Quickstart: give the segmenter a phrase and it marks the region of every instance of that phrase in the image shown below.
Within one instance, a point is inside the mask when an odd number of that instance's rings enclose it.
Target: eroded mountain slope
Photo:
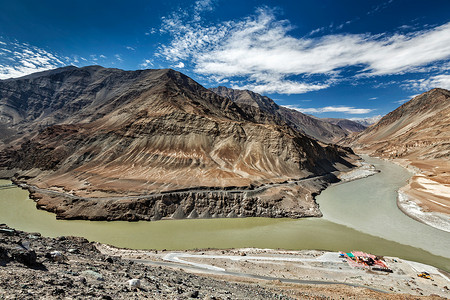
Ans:
[[[262,118],[242,109],[234,103],[204,88],[185,75],[171,70],[150,70],[130,72],[92,67],[78,69],[71,68],[7,82],[16,84],[15,99],[22,99],[19,81],[25,81],[28,95],[32,89],[32,103],[49,102],[44,108],[31,106],[27,103],[14,108],[24,117],[8,119],[9,129],[29,131],[3,150],[0,160],[5,172],[18,172],[16,178],[24,181],[39,199],[38,206],[58,213],[58,217],[98,219],[142,219],[195,216],[258,215],[257,203],[261,206],[259,215],[272,216],[299,216],[320,214],[311,196],[333,179],[329,177],[330,172],[348,169],[351,165],[350,150],[331,145],[323,147],[313,140],[286,125],[278,125],[269,118]],[[265,187],[254,197],[239,190],[232,195],[222,190],[205,197],[198,197],[198,190],[219,189],[244,189],[296,179],[322,177],[316,184],[289,185],[275,195]],[[50,119],[55,124],[40,130],[32,130]],[[54,89],[53,93],[41,89],[42,82]],[[79,93],[67,99],[63,96],[80,88]],[[80,81],[86,85],[86,93],[80,86]],[[51,108],[55,103],[60,103],[61,107]],[[7,97],[6,103],[16,102]]]
[[[252,111],[257,115],[260,110],[263,116],[272,116],[273,120],[279,124],[283,123],[320,141],[327,143],[335,143],[350,134],[346,129],[341,128],[339,125],[306,115],[296,110],[277,105],[272,99],[253,92],[248,90],[236,90],[222,86],[210,89],[219,95],[230,99],[239,105],[242,109]]]

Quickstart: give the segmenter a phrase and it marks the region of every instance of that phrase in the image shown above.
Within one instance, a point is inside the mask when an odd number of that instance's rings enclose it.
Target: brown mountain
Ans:
[[[334,118],[321,118],[321,120],[325,121],[332,124],[336,125],[348,132],[348,134],[351,134],[361,132],[367,128],[368,127],[362,124],[348,119]]]
[[[375,124],[359,134],[353,140],[353,145],[369,150],[380,156],[392,158],[399,157],[409,158],[410,157],[416,157],[422,159],[431,159],[448,158],[450,154],[450,91],[442,89],[434,89],[416,97],[385,116]]]
[[[15,173],[15,179],[26,184],[38,201],[38,206],[57,213],[59,218],[116,219],[148,219],[219,216],[282,216],[297,217],[321,214],[311,196],[336,178],[330,172],[349,169],[350,150],[331,145],[323,147],[313,140],[286,125],[280,124],[271,116],[242,109],[233,102],[206,89],[188,77],[172,70],[125,71],[94,66],[82,68],[69,67],[11,80],[0,81],[0,118],[4,131],[10,134],[3,136],[4,147],[0,159],[3,176]]]
[[[359,134],[350,141],[353,146],[363,152],[368,152],[378,156],[393,159],[404,165],[409,165],[414,167],[417,173],[412,179],[408,187],[404,189],[413,200],[420,203],[425,211],[437,211],[450,214],[450,91],[443,89],[433,89],[416,97],[385,116],[377,123]]]
[[[228,88],[220,85],[219,87],[210,89],[217,94],[232,100],[240,106],[243,110],[252,112],[257,115],[260,110],[264,116],[272,116],[274,122],[283,123],[287,124],[293,128],[302,132],[320,141],[327,143],[335,143],[348,135],[350,133],[345,129],[341,128],[340,126],[324,120],[306,115],[296,110],[277,105],[272,99],[253,92],[248,90],[239,90]]]

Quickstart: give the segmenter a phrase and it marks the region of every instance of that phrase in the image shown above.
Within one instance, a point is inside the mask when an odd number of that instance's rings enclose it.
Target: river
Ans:
[[[247,247],[291,249],[295,250],[312,249],[339,251],[361,250],[380,255],[394,256],[430,264],[450,272],[450,233],[438,230],[407,217],[396,206],[397,191],[412,176],[407,170],[392,163],[373,158],[366,157],[367,162],[374,164],[382,172],[370,177],[329,187],[316,198],[324,215],[324,218],[287,219],[249,218],[193,220],[174,220],[151,222],[126,222],[122,221],[108,222],[104,221],[56,220],[55,215],[35,208],[34,202],[28,198],[28,192],[19,188],[0,189],[0,223],[5,223],[16,229],[32,232],[39,232],[45,236],[55,237],[65,235],[83,236],[92,241],[97,241],[121,247],[140,249],[160,249],[175,250],[209,248],[236,248]],[[11,183],[0,179],[0,185]]]

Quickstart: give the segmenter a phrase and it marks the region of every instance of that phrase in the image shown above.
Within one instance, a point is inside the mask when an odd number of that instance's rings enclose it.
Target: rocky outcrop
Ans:
[[[11,129],[30,132],[15,137],[14,143],[6,141],[7,145],[0,154],[0,164],[10,175],[12,169],[17,170],[17,178],[42,190],[46,189],[56,193],[44,193],[40,198],[38,206],[57,213],[60,218],[68,218],[111,219],[151,219],[159,200],[141,207],[147,216],[126,206],[119,201],[107,200],[123,197],[137,197],[199,187],[213,190],[217,188],[258,186],[323,175],[351,168],[354,157],[350,149],[331,145],[323,145],[269,115],[241,108],[237,104],[206,89],[188,77],[172,70],[123,71],[98,67],[68,68],[0,83],[0,89],[15,88],[14,92],[3,92],[2,104],[11,108],[14,99],[24,104],[14,106],[14,111],[25,118],[6,118]],[[217,215],[241,215],[251,215],[243,209],[245,196],[228,196],[218,196],[208,204],[211,208],[208,214],[214,215],[212,204],[223,198],[228,207],[222,211],[217,211]],[[291,215],[287,209],[281,212],[256,209],[261,203],[254,201],[251,214],[259,216],[300,216],[309,214],[294,209]],[[169,206],[158,213],[162,217],[170,217],[179,206],[189,202],[187,195],[177,195]],[[203,206],[198,206],[195,213],[187,209],[177,215],[188,217],[206,213]],[[302,190],[310,203],[315,206],[311,194],[322,188],[320,183],[313,191]],[[68,203],[62,201],[64,193],[82,200]],[[55,124],[40,128],[45,120]],[[200,203],[203,198],[200,194],[193,202]],[[89,217],[84,213],[95,206],[99,209],[91,209]],[[45,107],[36,106],[40,100]]]
[[[339,181],[334,175],[329,174],[296,181],[246,188],[230,187],[226,189],[218,188],[214,189],[197,187],[191,189],[136,196],[92,198],[81,197],[66,193],[60,193],[50,190],[41,189],[16,181],[18,185],[29,190],[32,198],[36,201],[37,208],[53,212],[61,219],[114,220],[122,220],[133,221],[142,220],[153,221],[163,219],[178,219],[256,217],[288,218],[317,217],[323,216],[313,198],[331,183]]]

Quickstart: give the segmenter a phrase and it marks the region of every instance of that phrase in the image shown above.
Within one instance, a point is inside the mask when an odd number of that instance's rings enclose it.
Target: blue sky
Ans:
[[[435,87],[450,88],[450,0],[418,1],[407,0],[365,1],[331,1],[237,1],[233,0],[163,1],[82,1],[46,1],[0,0],[0,79],[23,76],[30,73],[67,65],[85,66],[95,64],[129,70],[148,68],[173,68],[186,74],[207,87],[224,86],[252,90],[270,97],[280,104],[320,117],[362,118],[386,114],[413,96]]]

